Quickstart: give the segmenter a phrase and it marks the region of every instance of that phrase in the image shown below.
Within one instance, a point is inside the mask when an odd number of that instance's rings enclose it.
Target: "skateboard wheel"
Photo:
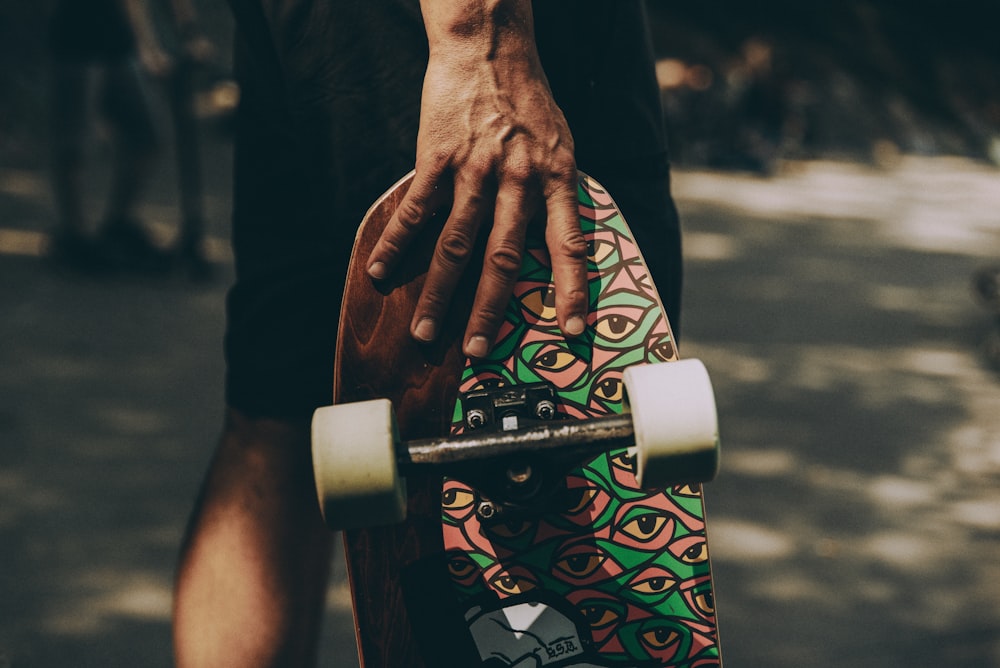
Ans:
[[[396,457],[396,448],[399,438],[391,402],[385,399],[321,407],[315,411],[312,422],[312,449],[314,474],[319,501],[325,522],[333,530],[392,524],[403,521],[406,516],[406,480],[400,477]]]
[[[692,360],[633,366],[624,371],[627,409],[631,412],[636,443],[636,477],[641,487],[648,489],[661,489],[676,484],[708,481],[714,477],[718,469],[719,432],[714,394],[707,370],[700,361]]]

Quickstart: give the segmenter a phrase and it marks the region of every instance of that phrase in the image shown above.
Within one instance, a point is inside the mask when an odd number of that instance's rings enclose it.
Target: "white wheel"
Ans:
[[[636,442],[637,479],[641,487],[648,489],[660,489],[680,483],[708,481],[714,477],[718,469],[719,432],[714,394],[707,371],[700,361],[694,359],[629,367],[624,373],[627,408],[631,411]]]
[[[399,440],[391,401],[384,399],[322,407],[315,411],[312,422],[312,446],[314,474],[319,501],[326,524],[333,529],[342,529],[384,525],[403,521],[406,516],[406,481],[399,476],[395,448]]]

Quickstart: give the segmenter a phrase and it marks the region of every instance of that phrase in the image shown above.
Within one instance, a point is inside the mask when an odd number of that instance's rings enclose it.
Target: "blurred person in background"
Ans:
[[[162,47],[144,0],[56,0],[50,20],[49,46],[52,62],[51,118],[52,158],[51,172],[58,222],[50,243],[49,256],[58,265],[94,275],[120,271],[153,274],[168,273],[174,262],[173,254],[154,243],[137,214],[140,197],[151,176],[160,147],[144,74],[164,78],[174,69],[174,61]],[[113,164],[104,215],[96,233],[91,233],[85,209],[86,153],[94,126],[90,115],[95,107],[110,134]],[[178,33],[194,53],[205,52],[204,40],[196,33],[194,9],[188,0],[171,0],[171,12]],[[201,220],[182,230],[179,248],[189,255],[200,241]]]

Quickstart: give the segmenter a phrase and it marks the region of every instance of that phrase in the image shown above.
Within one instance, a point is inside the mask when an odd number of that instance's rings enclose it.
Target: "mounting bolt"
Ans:
[[[472,409],[467,412],[466,417],[466,424],[472,429],[477,429],[483,427],[487,421],[487,417],[485,411],[478,409]]]
[[[492,518],[497,514],[498,510],[495,504],[490,501],[483,501],[477,506],[476,512],[478,517],[483,520],[488,520]]]
[[[555,404],[550,400],[540,400],[535,407],[535,413],[536,417],[545,420],[551,419],[555,416],[556,410]]]

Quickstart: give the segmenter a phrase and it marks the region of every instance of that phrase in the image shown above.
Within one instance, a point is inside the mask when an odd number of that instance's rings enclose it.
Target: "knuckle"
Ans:
[[[572,289],[567,291],[563,297],[567,305],[571,308],[578,308],[584,305],[588,302],[588,295],[586,291],[579,289]]]
[[[557,187],[575,189],[577,174],[577,167],[573,156],[570,154],[567,156],[556,156],[551,162],[548,175],[551,183]]]
[[[556,250],[563,256],[573,260],[583,261],[587,259],[588,255],[588,243],[582,231],[578,229],[573,229],[562,234],[556,241]]]
[[[473,184],[480,184],[486,182],[490,177],[493,171],[493,165],[491,161],[482,157],[477,157],[467,161],[462,167],[463,175],[467,181]]]
[[[492,303],[483,303],[477,307],[474,314],[476,329],[489,329],[497,323],[501,321],[504,315],[504,311],[502,307]]]
[[[494,274],[504,277],[512,277],[517,275],[521,268],[522,262],[522,254],[520,246],[510,241],[503,241],[496,245],[490,252],[486,258],[486,262]]]
[[[423,202],[410,198],[405,198],[396,210],[396,218],[401,226],[408,232],[419,226],[424,219],[426,210]]]
[[[432,316],[441,314],[446,310],[448,299],[444,292],[437,288],[429,286],[426,286],[421,296],[418,311],[423,314]]]
[[[444,170],[451,161],[452,157],[451,151],[439,142],[435,142],[433,148],[420,150],[418,147],[417,163],[416,166],[418,172],[427,171],[431,173],[439,173]]]
[[[404,198],[396,210],[396,217],[403,229],[407,232],[411,232],[415,228],[419,226],[424,219],[426,210],[423,203],[410,198]]]
[[[504,177],[506,181],[516,186],[524,186],[534,179],[535,173],[534,168],[528,163],[524,161],[515,161],[504,167]]]
[[[379,239],[378,246],[379,255],[386,256],[397,257],[403,252],[402,244],[395,238],[389,235],[385,235]]]
[[[440,261],[449,266],[461,266],[467,262],[473,250],[474,240],[465,231],[451,230],[442,233],[437,249],[437,254]]]

